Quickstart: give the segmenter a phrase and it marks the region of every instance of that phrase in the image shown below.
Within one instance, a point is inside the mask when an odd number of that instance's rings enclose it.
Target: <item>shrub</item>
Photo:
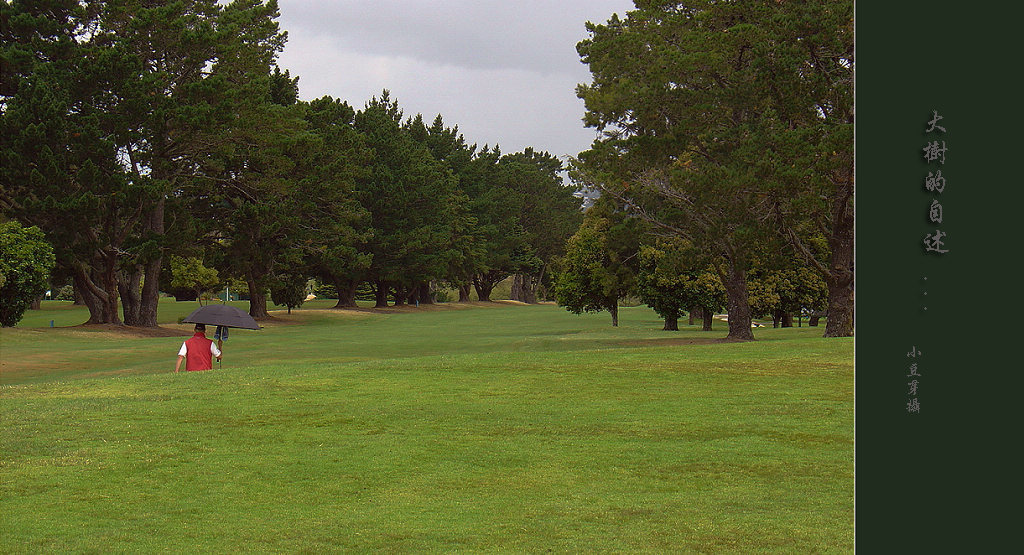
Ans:
[[[0,326],[8,327],[16,325],[30,305],[47,290],[47,282],[55,263],[53,248],[46,241],[43,232],[36,226],[26,228],[16,221],[0,224]]]

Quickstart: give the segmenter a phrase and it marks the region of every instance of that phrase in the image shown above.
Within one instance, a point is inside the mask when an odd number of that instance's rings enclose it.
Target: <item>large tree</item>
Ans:
[[[776,2],[643,2],[623,20],[615,16],[604,25],[589,25],[592,36],[577,47],[595,78],[592,84],[578,88],[587,105],[586,122],[604,132],[591,150],[581,155],[581,174],[604,191],[632,204],[635,212],[671,234],[682,236],[719,258],[718,270],[729,295],[730,339],[752,339],[746,278],[756,246],[780,228],[796,243],[810,226],[800,209],[817,201],[816,220],[832,245],[831,285],[845,293],[852,282],[852,141],[846,119],[853,51],[844,49],[849,24],[849,2],[812,3]],[[845,297],[836,293],[833,302],[842,313]]]
[[[356,181],[363,176],[371,154],[362,136],[354,127],[355,110],[345,102],[326,96],[306,104],[305,116],[309,131],[320,139],[312,161],[312,175],[308,176],[302,187],[304,192],[302,214],[315,224],[314,238],[305,246],[310,273],[336,288],[338,295],[337,307],[356,307],[356,288],[366,278],[372,259],[369,243],[372,239],[368,212],[356,199]]]
[[[512,290],[512,299],[528,303],[537,303],[538,293],[548,275],[548,269],[553,260],[564,253],[566,241],[578,228],[582,220],[578,201],[573,195],[574,190],[563,183],[562,174],[564,169],[561,161],[546,152],[538,152],[528,147],[524,151],[503,156],[501,162],[506,178],[507,187],[513,191],[517,200],[517,215],[519,227],[524,232],[525,251],[519,258],[520,264],[512,269],[515,273]]]
[[[369,212],[373,237],[369,250],[372,257],[368,273],[376,288],[376,307],[386,306],[389,295],[394,290],[396,303],[403,303],[422,282],[443,278],[453,259],[459,256],[459,248],[453,240],[459,231],[465,202],[457,186],[457,180],[448,167],[434,157],[423,135],[413,136],[419,131],[414,122],[403,122],[403,113],[386,89],[380,97],[372,98],[354,118],[355,128],[362,133],[372,153],[366,173],[358,178],[356,194],[363,207]]]
[[[207,237],[220,252],[219,264],[225,276],[238,276],[248,284],[250,303],[249,314],[256,319],[267,319],[267,293],[278,274],[289,274],[305,263],[301,247],[311,232],[310,219],[302,209],[308,197],[299,185],[310,172],[312,154],[317,150],[316,137],[305,131],[301,105],[280,105],[271,101],[268,88],[264,101],[243,112],[248,124],[235,130],[220,152],[207,162],[209,179],[201,180],[196,190],[193,213],[203,219]]]
[[[768,183],[773,205],[773,223],[802,258],[805,265],[821,274],[828,288],[828,318],[824,336],[829,337],[852,336],[854,331],[854,196],[853,137],[854,114],[853,93],[854,57],[853,2],[849,0],[830,0],[815,2],[780,2],[772,7],[773,19],[759,56],[778,117],[772,133],[767,134],[760,163],[762,174],[774,176]]]
[[[601,199],[588,210],[579,229],[567,242],[565,255],[560,261],[554,287],[556,302],[573,313],[609,311],[613,326],[618,326],[618,304],[620,300],[635,290],[636,278],[639,262],[640,239],[642,235],[641,224],[636,218],[629,218],[610,198]]]
[[[124,323],[155,327],[160,275],[165,251],[176,246],[168,238],[168,220],[183,204],[188,183],[203,173],[202,166],[239,122],[240,107],[249,102],[284,39],[273,19],[278,15],[275,1],[240,0],[224,6],[213,0],[139,2],[125,0],[116,2],[56,2],[41,6],[34,3],[3,5],[12,37],[4,51],[16,84],[4,90],[4,165],[5,205],[28,221],[37,222],[55,240],[60,266],[72,274],[90,309],[90,322],[119,323],[118,298],[124,303]]]

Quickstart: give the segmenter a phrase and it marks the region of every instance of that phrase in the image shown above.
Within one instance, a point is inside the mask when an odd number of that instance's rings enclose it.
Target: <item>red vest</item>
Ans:
[[[208,370],[212,369],[212,358],[211,345],[213,341],[206,338],[204,332],[196,332],[194,336],[185,342],[187,350],[186,355],[186,371],[195,371]]]

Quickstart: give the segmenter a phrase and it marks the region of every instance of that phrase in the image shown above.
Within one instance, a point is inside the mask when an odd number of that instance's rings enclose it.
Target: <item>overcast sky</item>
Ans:
[[[300,99],[309,100],[330,94],[361,110],[369,99],[388,89],[407,117],[422,113],[428,125],[439,112],[449,127],[457,125],[469,144],[500,144],[502,152],[511,153],[529,146],[557,155],[574,155],[590,146],[595,130],[582,127],[583,104],[575,95],[576,84],[590,82],[589,70],[580,61],[574,45],[588,36],[584,22],[605,23],[614,12],[623,15],[634,6],[629,0],[279,0],[281,28],[288,32],[288,42],[279,60],[280,66],[299,78]]]

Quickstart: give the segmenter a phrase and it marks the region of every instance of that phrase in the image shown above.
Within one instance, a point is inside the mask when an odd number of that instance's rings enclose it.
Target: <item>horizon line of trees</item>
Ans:
[[[711,331],[712,316],[728,306],[728,296],[715,258],[684,238],[655,234],[652,225],[641,218],[632,216],[612,197],[601,197],[587,210],[580,228],[568,241],[566,255],[558,260],[554,292],[558,304],[575,313],[608,311],[614,327],[618,325],[618,308],[625,299],[636,299],[648,306],[664,319],[664,331],[678,331],[678,320],[687,313],[692,326],[695,319],[702,319],[704,331]],[[746,282],[750,314],[754,317],[771,319],[774,327],[792,327],[794,317],[809,316],[811,325],[815,326],[828,307],[828,289],[825,280],[782,240],[762,243],[753,255]]]
[[[155,327],[159,292],[214,279],[244,281],[250,297],[250,315],[267,318],[267,294],[291,302],[310,277],[335,286],[341,306],[353,306],[359,285],[372,285],[377,305],[432,302],[432,289],[447,283],[466,301],[472,288],[485,301],[497,283],[514,275],[517,300],[535,303],[551,284],[550,266],[582,219],[572,188],[563,184],[561,160],[530,148],[506,155],[496,147],[472,145],[439,115],[429,124],[419,115],[407,118],[386,89],[360,110],[329,96],[306,102],[298,99],[298,80],[274,63],[287,38],[278,26],[276,1],[239,0],[226,4],[205,0],[146,3],[54,0],[50,2],[3,3],[3,83],[0,89],[0,216],[40,228],[54,248],[56,266],[50,281],[55,287],[69,282],[90,310],[90,322]]]

